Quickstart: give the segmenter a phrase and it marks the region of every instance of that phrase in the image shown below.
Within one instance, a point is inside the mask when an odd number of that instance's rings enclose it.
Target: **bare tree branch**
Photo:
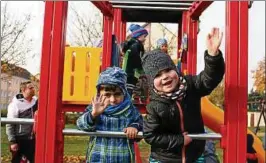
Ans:
[[[32,49],[31,44],[32,46],[32,40],[27,38],[26,35],[26,31],[29,24],[31,20],[31,15],[29,14],[25,15],[22,17],[17,18],[8,11],[8,2],[5,2],[1,8],[1,37],[0,41],[1,45],[1,61],[4,61],[5,63],[9,63],[13,65],[23,65],[25,62],[26,56],[30,53]]]
[[[102,38],[102,18],[101,14],[93,12],[82,12],[84,13],[79,12],[78,8],[73,5],[69,5],[69,13],[72,19],[68,26],[68,35],[70,44],[76,46],[93,46],[94,43],[98,40]]]

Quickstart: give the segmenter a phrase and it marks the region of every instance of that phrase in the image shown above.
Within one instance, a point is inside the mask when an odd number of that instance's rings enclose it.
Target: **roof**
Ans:
[[[1,61],[1,72],[3,73],[7,73],[12,72],[12,76],[15,76],[20,77],[26,79],[30,79],[30,78],[32,75],[29,71],[25,69],[14,64],[10,64],[3,61]]]
[[[171,23],[177,23],[182,17],[182,12],[185,11],[189,10],[189,9],[192,5],[193,1],[180,1],[176,2],[170,1],[121,1],[115,0],[117,1],[109,1],[113,8],[121,8],[122,10],[122,19],[123,21],[132,22],[150,22]]]

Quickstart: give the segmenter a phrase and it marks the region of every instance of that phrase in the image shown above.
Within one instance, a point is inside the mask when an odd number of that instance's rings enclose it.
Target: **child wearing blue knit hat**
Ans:
[[[91,162],[98,163],[102,162],[109,163],[135,163],[134,150],[134,140],[136,137],[138,132],[142,130],[143,120],[141,115],[132,103],[131,99],[127,91],[126,86],[126,74],[121,68],[117,67],[110,67],[101,73],[98,80],[96,88],[97,88],[97,97],[92,100],[92,105],[88,106],[82,116],[79,117],[77,121],[77,126],[80,130],[89,131],[99,131],[122,132],[126,134],[127,138],[104,137],[98,136],[90,136],[89,145],[87,152],[86,162]]]
[[[137,24],[131,24],[129,28],[131,32],[131,36],[130,40],[124,42],[122,46],[122,50],[124,54],[122,69],[127,73],[127,88],[129,92],[129,93],[132,97],[133,92],[136,88],[136,85],[139,79],[139,78],[143,72],[141,61],[141,58],[144,53],[144,44],[147,34],[148,36],[148,31],[144,28]]]
[[[143,41],[148,34],[147,30],[144,28],[137,24],[131,24],[129,28],[129,29],[132,33],[131,32],[131,37],[137,39],[141,37],[141,40],[139,41]]]

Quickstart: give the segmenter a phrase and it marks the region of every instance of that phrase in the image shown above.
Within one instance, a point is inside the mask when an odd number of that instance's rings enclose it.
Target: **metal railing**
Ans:
[[[126,137],[125,133],[123,132],[104,131],[100,131],[90,132],[83,131],[76,129],[63,129],[63,134],[68,136],[72,135],[73,136],[90,136],[109,137],[117,137],[121,138],[122,137]],[[219,134],[215,133],[203,133],[201,134],[188,134],[188,136],[195,140],[202,140],[213,139],[218,140],[222,138],[223,137]],[[34,123],[34,119],[16,118],[1,118],[1,123],[4,124],[32,124]],[[143,133],[141,132],[139,132],[137,136],[137,138],[143,138]]]
[[[117,5],[113,5],[113,8],[119,8],[134,9],[140,9],[155,10],[176,10],[180,11],[189,10],[189,8],[185,7],[168,7],[152,6],[129,6]]]
[[[104,131],[89,132],[83,131],[76,129],[64,129],[63,132],[64,135],[68,135],[85,136],[91,136],[108,137],[126,137],[126,136],[124,132],[120,132]],[[222,136],[220,134],[212,133],[204,133],[202,134],[188,134],[188,136],[195,140],[203,140],[212,139],[217,140],[221,139]],[[143,133],[141,132],[139,132],[137,136],[137,138],[143,138]]]
[[[4,124],[33,124],[34,123],[34,119],[22,118],[5,118],[1,117],[1,123]]]
[[[157,5],[164,6],[162,5],[169,6],[189,6],[189,8],[192,4],[193,3],[175,2],[176,3],[168,2],[155,2],[147,1],[149,2],[145,1],[147,2],[139,1],[125,1],[113,0],[108,2],[111,2],[109,3],[116,4],[121,4],[126,5],[130,4],[139,5]]]

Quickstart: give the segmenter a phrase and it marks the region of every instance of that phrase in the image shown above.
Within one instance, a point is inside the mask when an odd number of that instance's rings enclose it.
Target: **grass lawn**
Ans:
[[[64,153],[64,159],[66,163],[82,162],[84,162],[79,160],[85,160],[86,151],[87,147],[87,142],[88,144],[89,137],[83,136],[65,136]],[[5,127],[1,127],[1,157],[2,163],[10,163],[10,160],[11,156],[9,151],[9,147],[6,134],[5,131]],[[145,158],[148,158],[150,149],[148,145],[143,141],[142,140],[139,144],[140,149],[141,151],[141,155],[144,159],[143,158],[143,163],[145,163]],[[66,128],[75,128],[75,126],[73,125],[66,125]]]
[[[78,160],[83,160],[85,159],[87,144],[89,137],[83,136],[65,136],[64,153],[64,162],[66,163],[83,162]],[[5,133],[5,127],[1,127],[1,157],[2,163],[9,163],[10,161],[10,154],[7,139],[7,137]],[[148,155],[149,157],[150,148],[148,144],[147,144],[142,140],[139,144],[141,155],[143,162],[143,163],[147,163]],[[216,142],[217,152],[218,156],[222,162],[223,153],[222,149],[219,148],[220,145],[218,141]],[[66,125],[66,128],[75,128],[75,126],[73,125]],[[265,127],[261,127],[260,133],[265,131]],[[253,129],[255,128],[250,128]]]

